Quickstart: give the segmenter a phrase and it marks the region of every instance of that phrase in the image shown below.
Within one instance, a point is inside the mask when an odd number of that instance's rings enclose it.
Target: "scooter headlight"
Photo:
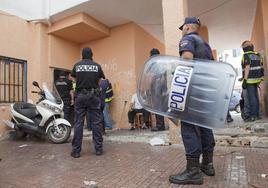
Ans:
[[[62,110],[60,108],[50,105],[46,103],[43,103],[44,105],[45,106],[49,109],[55,112],[56,113],[61,113]]]
[[[61,113],[61,110],[59,108],[55,107],[53,107],[52,110],[56,113]]]

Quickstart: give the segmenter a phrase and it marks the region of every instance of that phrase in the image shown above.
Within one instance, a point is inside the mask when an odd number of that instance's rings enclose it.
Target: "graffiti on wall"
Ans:
[[[117,59],[115,58],[111,58],[113,59],[106,61],[108,62],[100,62],[100,66],[101,65],[104,72],[116,72],[118,69]]]
[[[136,87],[136,73],[134,67],[124,65],[124,67],[121,61],[120,63],[117,58],[113,58],[100,62],[99,60],[98,62],[102,67],[104,73],[110,81],[112,83],[114,94],[114,99],[111,108],[116,110],[117,111],[111,110],[112,119],[113,119],[115,124],[117,124],[117,127],[124,127],[124,124],[128,125],[127,124],[127,116],[128,106],[132,95]]]

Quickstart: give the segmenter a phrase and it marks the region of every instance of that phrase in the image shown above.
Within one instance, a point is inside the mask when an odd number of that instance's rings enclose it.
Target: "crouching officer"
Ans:
[[[64,104],[63,108],[64,114],[64,119],[70,121],[70,109],[72,104],[73,106],[73,96],[72,81],[67,78],[67,74],[63,71],[61,71],[59,75],[59,78],[55,81],[55,85],[58,92]]]
[[[203,177],[202,172],[209,176],[214,176],[215,172],[212,161],[215,142],[212,130],[205,128],[196,126],[192,124],[181,121],[181,132],[183,143],[185,148],[187,164],[186,169],[182,172],[175,175],[170,176],[169,181],[176,184],[203,184]],[[179,46],[179,52],[182,58],[189,59],[197,58],[202,59],[212,60],[213,58],[211,49],[209,45],[199,36],[197,32],[200,26],[200,22],[198,18],[194,17],[188,17],[180,28],[182,31],[183,38],[181,40]],[[199,159],[202,153],[202,162],[200,166]]]
[[[94,62],[92,58],[93,54],[91,48],[84,48],[82,52],[82,60],[74,65],[71,75],[73,77],[76,79],[76,88],[77,94],[75,104],[75,116],[74,135],[72,143],[72,149],[71,156],[75,158],[80,157],[83,135],[84,120],[87,113],[88,112],[92,114],[92,126],[93,140],[95,147],[96,155],[102,155],[103,151],[102,124],[103,114],[101,110],[101,106],[99,85],[99,81],[101,78],[105,78],[103,71],[101,67],[98,63]]]

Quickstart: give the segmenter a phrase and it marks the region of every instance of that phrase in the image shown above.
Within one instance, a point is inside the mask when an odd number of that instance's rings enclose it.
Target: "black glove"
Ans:
[[[242,84],[242,88],[245,89],[247,89],[247,81],[248,80],[244,79]]]

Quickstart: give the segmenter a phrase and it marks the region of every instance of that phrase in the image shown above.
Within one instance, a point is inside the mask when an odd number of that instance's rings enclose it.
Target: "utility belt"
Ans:
[[[66,101],[71,100],[71,96],[65,96],[60,98],[63,99],[61,100]]]
[[[89,88],[82,88],[84,89],[80,89],[76,92],[81,93],[85,95],[90,95],[88,94],[93,95],[99,96],[100,94],[100,89],[98,88],[93,88],[87,89]]]

